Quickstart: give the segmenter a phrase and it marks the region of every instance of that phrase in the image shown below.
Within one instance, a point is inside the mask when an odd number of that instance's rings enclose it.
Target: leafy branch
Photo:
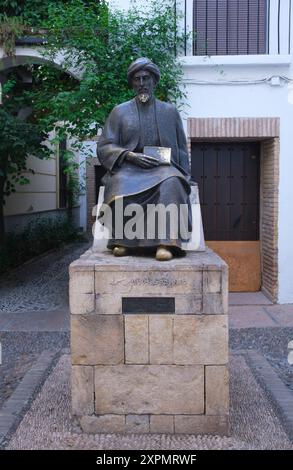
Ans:
[[[16,38],[21,36],[27,28],[23,23],[21,18],[12,16],[13,17],[9,17],[4,13],[0,18],[0,46],[2,46],[7,56],[13,55],[15,50],[15,44]]]

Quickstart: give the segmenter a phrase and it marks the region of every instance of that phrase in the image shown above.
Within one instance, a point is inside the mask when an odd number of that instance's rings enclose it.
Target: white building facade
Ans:
[[[196,33],[195,40],[190,39],[180,57],[184,72],[183,83],[186,93],[186,101],[182,115],[190,150],[192,174],[199,187],[205,235],[208,244],[228,262],[230,269],[230,291],[262,291],[276,303],[293,303],[293,212],[290,205],[293,200],[293,156],[291,139],[293,129],[293,0],[176,0],[173,7],[184,15],[178,19],[183,31]],[[21,209],[21,214],[30,212],[32,206],[37,212],[58,210],[60,206],[58,202],[59,186],[56,161],[48,168],[43,167],[39,169],[48,184],[47,190],[51,193],[51,206],[36,207],[30,200],[36,201],[36,193],[41,193],[46,186],[33,188],[31,194],[15,195],[18,200],[7,204],[6,215],[13,220],[20,203],[26,205]],[[87,198],[82,194],[80,202],[80,225],[85,226],[85,211],[87,207],[89,221],[92,206],[96,203],[96,187],[101,175],[96,161],[87,180]],[[27,58],[35,54],[34,60],[42,62],[43,58],[32,48],[18,47],[16,51],[15,65],[26,63]],[[110,0],[111,7],[128,9],[129,0]],[[11,66],[0,54],[4,68]],[[82,179],[85,172],[89,175],[90,166],[80,172]],[[84,162],[84,156],[81,151],[80,162]],[[142,2],[144,10],[147,4]]]
[[[16,184],[16,191],[6,198],[4,209],[6,232],[22,231],[30,223],[41,218],[53,219],[60,218],[66,218],[68,207],[66,192],[66,178],[62,156],[65,150],[71,150],[74,155],[74,161],[79,164],[79,171],[80,193],[76,204],[72,211],[74,225],[86,231],[86,204],[85,175],[86,169],[84,152],[75,149],[74,142],[67,138],[59,145],[50,143],[51,155],[49,159],[40,159],[35,156],[28,156],[26,163],[29,170],[24,174],[29,180],[29,184],[25,185]],[[33,64],[48,63],[48,59],[43,56],[41,45],[32,43],[16,47],[14,56],[7,56],[2,48],[0,48],[0,83],[5,79],[5,71],[15,70],[27,64]],[[64,54],[60,52],[55,58],[53,65],[57,67],[62,64]],[[69,69],[68,74],[79,80],[78,69]],[[49,137],[50,141],[56,136],[53,130]],[[25,79],[30,80],[29,75]],[[85,142],[84,148],[88,148]]]
[[[196,38],[187,42],[181,58],[184,72],[184,83],[187,95],[185,108],[182,114],[191,153],[191,165],[194,178],[199,184],[205,233],[208,244],[228,262],[230,269],[230,290],[235,291],[254,291],[261,290],[275,302],[284,303],[293,303],[293,211],[291,207],[293,199],[293,154],[291,137],[293,129],[293,0],[177,0],[175,9],[184,13],[180,20],[183,30],[196,32]],[[128,8],[129,0],[116,0],[115,6]]]

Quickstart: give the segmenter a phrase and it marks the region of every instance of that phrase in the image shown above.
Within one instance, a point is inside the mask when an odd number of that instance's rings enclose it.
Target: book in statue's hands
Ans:
[[[165,165],[170,165],[171,163],[171,148],[167,147],[149,146],[145,146],[143,150],[143,153],[148,156],[154,157],[158,160],[160,164]]]

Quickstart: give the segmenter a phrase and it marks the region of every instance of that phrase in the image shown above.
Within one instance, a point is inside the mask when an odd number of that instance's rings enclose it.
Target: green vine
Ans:
[[[19,17],[9,17],[5,14],[1,15],[0,28],[0,46],[2,46],[6,55],[11,57],[15,51],[15,44],[16,38],[22,35],[26,29],[26,27],[23,23]]]

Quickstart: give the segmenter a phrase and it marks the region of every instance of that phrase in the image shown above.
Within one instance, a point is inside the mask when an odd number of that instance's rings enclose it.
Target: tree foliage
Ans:
[[[59,3],[61,5],[69,2],[72,0],[46,0],[48,1],[40,0],[0,0],[0,19],[5,16],[12,17],[20,17],[28,26],[39,27],[43,26],[48,17],[48,8],[50,4],[55,4]]]
[[[46,136],[37,124],[30,123],[20,119],[15,111],[15,104],[18,99],[8,99],[12,93],[16,83],[12,80],[6,83],[4,87],[4,94],[5,98],[3,107],[0,110],[0,245],[5,243],[5,234],[3,212],[3,207],[7,196],[16,191],[16,184],[24,185],[29,183],[29,179],[27,176],[28,169],[26,164],[27,156],[30,154],[45,158],[49,155],[48,149],[43,143]],[[5,107],[5,99],[7,103],[7,107]]]
[[[64,83],[54,82],[54,97],[50,89],[53,82],[49,79],[47,66],[40,67],[39,72],[46,83],[35,101],[38,110],[46,108],[47,112],[42,121],[45,128],[51,129],[56,121],[63,121],[67,133],[83,137],[95,133],[97,128],[103,126],[107,115],[115,105],[129,99],[134,95],[127,85],[126,77],[128,65],[138,57],[147,56],[160,66],[161,78],[156,91],[157,97],[162,100],[179,101],[183,98],[184,93],[179,84],[182,72],[175,53],[183,45],[184,37],[179,33],[174,14],[174,2],[169,0],[160,0],[148,2],[148,9],[144,13],[134,3],[129,11],[109,10],[107,2],[72,0],[62,5],[58,3],[49,5],[46,26],[48,33],[48,43],[46,47],[47,59],[53,62],[56,55],[62,51],[64,59],[61,69],[77,73],[81,80],[70,90],[64,88]],[[97,125],[93,131],[93,123]],[[56,84],[60,88],[56,91]]]
[[[26,159],[28,154],[37,154],[39,157],[47,155],[47,148],[42,146],[44,136],[36,125],[23,121],[17,117],[13,116],[4,109],[0,109],[0,178],[4,183],[2,191],[0,191],[1,203],[4,204],[4,197],[9,195],[14,192],[16,183],[23,185],[29,182],[28,178],[23,175],[23,171],[27,170],[26,165]]]
[[[0,115],[0,150],[1,154],[0,167],[0,198],[9,195],[14,189],[15,182],[28,182],[21,176],[26,167],[26,157],[30,152],[42,157],[47,150],[41,144],[42,138],[55,128],[56,132],[55,143],[69,136],[75,137],[80,141],[86,137],[96,135],[98,129],[102,127],[108,114],[114,106],[131,98],[134,94],[128,87],[126,76],[129,64],[138,57],[147,56],[160,67],[161,79],[156,89],[156,95],[159,99],[179,103],[184,98],[184,91],[180,85],[182,73],[176,54],[184,44],[184,36],[178,29],[178,19],[175,15],[173,0],[152,0],[146,4],[146,10],[142,11],[141,3],[137,6],[134,1],[129,11],[109,10],[106,0],[50,0],[46,3],[41,0],[0,0],[0,23],[5,13],[19,18],[19,24],[45,28],[47,44],[42,50],[47,62],[31,69],[35,86],[20,94],[16,93],[15,82],[6,83],[6,89],[11,88]],[[77,190],[76,165],[71,155],[68,151],[65,156],[67,163],[66,167],[71,195]],[[19,119],[12,109],[15,104],[19,106],[28,105],[32,108],[30,122],[24,122]],[[61,66],[56,67],[56,55],[64,57]]]

